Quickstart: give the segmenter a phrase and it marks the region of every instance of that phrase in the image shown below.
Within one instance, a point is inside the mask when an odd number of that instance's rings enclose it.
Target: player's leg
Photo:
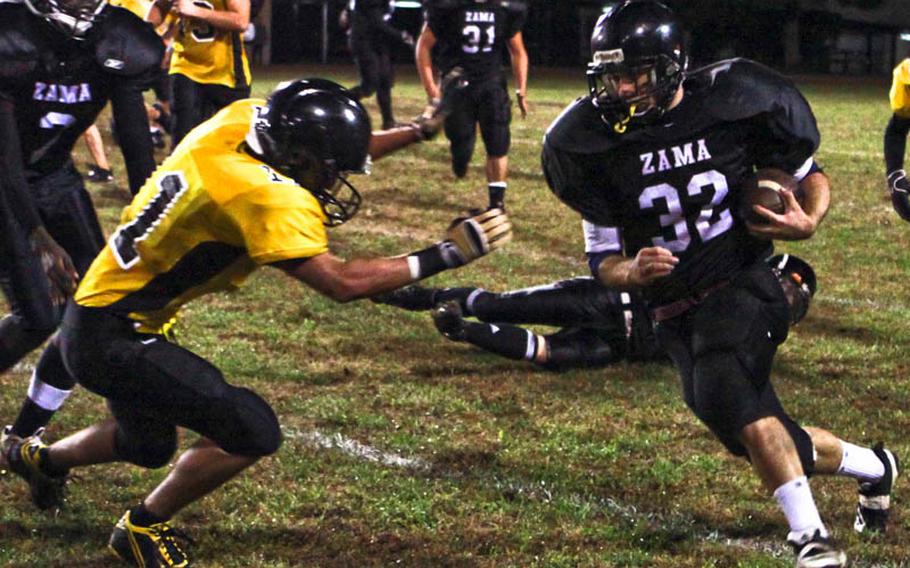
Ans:
[[[596,326],[613,325],[616,320],[621,319],[631,300],[630,296],[608,289],[591,278],[579,277],[558,281],[548,284],[499,293],[489,292],[483,289],[476,289],[465,298],[463,305],[466,315],[474,316],[483,321],[550,325],[557,326]]]
[[[854,528],[858,533],[871,532],[885,532],[890,514],[891,494],[895,483],[901,472],[899,459],[892,451],[879,444],[871,448],[861,446],[842,440],[830,432],[819,428],[806,427],[806,431],[810,434],[817,454],[815,468],[815,474],[844,476],[857,480],[859,493]]]
[[[360,83],[349,90],[350,95],[358,100],[371,97],[376,91],[379,83],[380,66],[378,57],[372,47],[361,43],[354,44],[354,55],[355,61],[360,77]]]
[[[173,98],[173,120],[172,149],[176,147],[179,143],[202,119],[203,108],[201,91],[201,86],[184,75],[178,74],[172,74]]]
[[[483,86],[484,96],[487,104],[479,109],[478,120],[486,151],[486,160],[485,171],[488,185],[489,207],[504,208],[504,199],[507,187],[508,167],[508,155],[511,139],[510,131],[511,113],[511,102],[509,98],[506,83],[502,82],[489,82]]]
[[[452,171],[457,178],[464,178],[472,157],[476,140],[476,120],[477,106],[482,103],[477,102],[477,93],[469,86],[451,114],[446,119],[444,125],[444,131],[447,138],[450,142],[450,149],[452,161]]]
[[[438,306],[433,312],[433,321],[438,331],[451,340],[468,342],[482,349],[510,359],[542,362],[546,355],[546,343],[543,337],[523,328],[508,324],[481,323],[465,320],[458,303],[454,301],[449,301]]]
[[[811,437],[784,412],[770,382],[770,372],[777,345],[786,338],[788,327],[788,311],[786,298],[771,272],[762,262],[735,278],[728,286],[713,293],[690,316],[692,320],[691,350],[693,362],[690,393],[695,413],[733,454],[749,457],[753,468],[764,484],[774,495],[789,524],[788,540],[797,552],[797,566],[810,566],[812,562],[827,562],[826,566],[842,566],[846,561],[845,555],[829,542],[827,530],[818,512],[807,479],[814,469],[814,455]]]
[[[389,46],[383,45],[377,54],[378,62],[378,72],[376,96],[382,119],[382,129],[385,130],[393,128],[397,126],[394,116],[391,93],[394,81],[394,68],[392,64]]]
[[[78,273],[83,275],[104,245],[103,235],[90,197],[79,174],[71,163],[32,185],[32,190],[49,233],[69,254]],[[75,385],[75,381],[66,370],[57,349],[47,349],[41,356],[32,375],[27,397],[23,403],[10,432],[20,437],[30,436],[49,422],[53,415],[63,404]]]

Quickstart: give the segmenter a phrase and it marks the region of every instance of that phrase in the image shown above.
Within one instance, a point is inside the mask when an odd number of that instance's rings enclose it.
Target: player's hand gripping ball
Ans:
[[[786,207],[781,191],[792,191],[801,203],[801,194],[797,180],[787,172],[776,168],[762,168],[744,180],[740,188],[739,214],[745,221],[758,225],[767,224],[768,220],[757,213],[754,209],[754,205],[759,205],[777,214],[784,214]]]

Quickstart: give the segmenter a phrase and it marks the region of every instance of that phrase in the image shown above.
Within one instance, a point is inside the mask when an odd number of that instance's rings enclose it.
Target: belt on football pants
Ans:
[[[722,280],[714,284],[697,292],[692,295],[670,303],[656,307],[650,310],[651,318],[655,323],[671,319],[681,315],[698,305],[703,301],[711,294],[725,287],[730,283],[729,280]]]

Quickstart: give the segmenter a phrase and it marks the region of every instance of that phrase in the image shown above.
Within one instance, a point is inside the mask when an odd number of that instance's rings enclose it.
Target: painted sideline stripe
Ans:
[[[339,433],[331,434],[325,434],[317,430],[304,432],[292,427],[283,427],[283,433],[286,439],[297,440],[307,445],[325,449],[336,449],[349,456],[389,466],[398,467],[405,469],[424,471],[430,469],[430,464],[419,458],[407,458],[395,453],[386,452],[343,436]]]

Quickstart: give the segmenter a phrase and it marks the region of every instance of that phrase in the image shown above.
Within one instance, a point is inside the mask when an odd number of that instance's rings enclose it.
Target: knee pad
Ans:
[[[617,342],[612,342],[600,336],[593,330],[585,328],[568,328],[547,337],[548,357],[544,367],[553,370],[563,370],[573,368],[595,368],[605,366],[621,360],[625,352],[621,345]]]
[[[178,441],[176,427],[166,431],[158,431],[141,439],[132,438],[118,426],[115,435],[115,452],[120,459],[144,468],[155,469],[165,466],[176,452]]]
[[[231,387],[231,391],[224,398],[230,406],[231,422],[224,425],[224,429],[215,440],[226,452],[233,454],[258,457],[273,454],[278,450],[282,442],[282,436],[278,420],[271,407],[259,396],[248,389],[235,387]]]

